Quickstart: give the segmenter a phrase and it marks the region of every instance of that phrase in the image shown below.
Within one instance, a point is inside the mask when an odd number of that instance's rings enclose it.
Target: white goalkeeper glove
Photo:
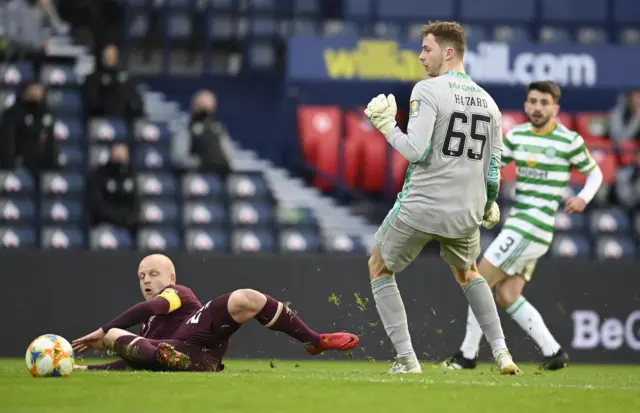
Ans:
[[[394,95],[391,94],[387,96],[381,94],[371,100],[364,112],[376,129],[386,136],[389,131],[393,129],[396,125],[397,104]]]
[[[493,202],[490,208],[484,215],[482,224],[484,228],[488,229],[492,229],[500,220],[500,210],[498,204],[495,202]]]

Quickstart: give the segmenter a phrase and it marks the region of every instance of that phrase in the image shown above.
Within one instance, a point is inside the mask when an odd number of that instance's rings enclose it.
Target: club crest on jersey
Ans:
[[[531,154],[527,157],[526,164],[530,167],[535,167],[537,164],[537,155],[535,154]]]
[[[410,102],[410,112],[409,117],[415,117],[418,115],[420,106],[420,101],[418,100],[414,100]]]
[[[557,152],[555,148],[553,147],[549,147],[545,149],[544,154],[549,158],[553,158],[556,156]]]

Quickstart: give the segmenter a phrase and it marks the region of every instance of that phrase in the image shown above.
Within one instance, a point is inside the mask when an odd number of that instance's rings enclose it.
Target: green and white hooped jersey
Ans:
[[[544,135],[535,135],[531,123],[514,126],[503,139],[502,167],[515,160],[517,173],[516,196],[512,210],[503,228],[512,230],[522,234],[527,239],[549,246],[553,237],[556,211],[559,207],[565,189],[568,185],[572,166],[585,175],[598,165],[587,149],[581,136],[558,123],[552,131]]]

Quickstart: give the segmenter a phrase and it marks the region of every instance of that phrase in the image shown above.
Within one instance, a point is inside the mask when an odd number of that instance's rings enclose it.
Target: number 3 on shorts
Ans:
[[[505,242],[500,246],[500,250],[503,254],[504,253],[508,252],[510,248],[515,242],[515,241],[512,237],[508,236],[507,235]]]

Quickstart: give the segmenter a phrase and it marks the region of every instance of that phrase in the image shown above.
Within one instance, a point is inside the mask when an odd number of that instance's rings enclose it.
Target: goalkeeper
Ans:
[[[442,259],[450,266],[472,309],[487,340],[491,344],[494,358],[502,374],[521,374],[508,351],[493,295],[485,279],[478,273],[475,261],[480,252],[479,226],[493,227],[499,221],[499,210],[496,204],[500,176],[499,165],[502,147],[501,138],[501,114],[493,98],[464,73],[463,58],[466,46],[464,31],[458,23],[436,22],[425,26],[420,59],[430,79],[416,83],[411,96],[408,133],[404,134],[396,125],[395,118],[397,110],[394,96],[379,95],[370,102],[365,112],[373,124],[393,147],[410,162],[403,187],[394,206],[376,233],[369,263],[371,285],[377,308],[386,331],[398,355],[388,374],[421,373],[421,368],[412,345],[404,305],[394,277],[413,261],[429,241],[440,241]]]

